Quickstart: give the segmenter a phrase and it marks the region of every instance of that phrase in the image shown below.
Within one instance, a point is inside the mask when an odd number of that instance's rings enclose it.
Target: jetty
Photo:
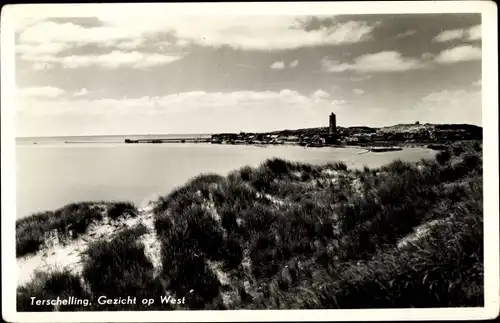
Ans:
[[[210,142],[210,138],[158,138],[152,139],[154,138],[150,138],[148,139],[125,139],[125,143],[129,144],[150,143],[154,144],[169,143],[208,143]]]
[[[395,151],[399,151],[403,150],[403,148],[398,146],[394,146],[390,147],[367,147],[368,150],[372,152],[384,152]]]
[[[449,149],[449,146],[448,145],[440,144],[429,144],[431,145],[427,145],[427,148],[435,150],[445,150]]]

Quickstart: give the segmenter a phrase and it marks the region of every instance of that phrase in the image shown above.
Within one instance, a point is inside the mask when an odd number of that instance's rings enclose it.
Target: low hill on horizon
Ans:
[[[455,130],[462,129],[465,131],[482,131],[482,127],[480,126],[469,124],[440,124],[422,123],[424,124],[416,123],[410,124],[398,124],[390,126],[373,127],[367,126],[337,126],[337,129],[356,129],[363,130],[366,132],[375,132],[379,130],[383,132],[412,132],[421,130],[425,129],[430,130]],[[274,134],[286,132],[295,133],[306,132],[304,133],[313,132],[328,132],[328,125],[323,127],[304,128],[298,129],[292,129],[278,130],[264,133],[272,133]]]

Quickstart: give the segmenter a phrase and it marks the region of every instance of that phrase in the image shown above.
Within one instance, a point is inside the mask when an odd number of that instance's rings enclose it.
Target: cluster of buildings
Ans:
[[[328,127],[324,127],[298,130],[286,130],[269,133],[227,133],[215,134],[211,136],[211,143],[218,144],[297,144],[302,146],[319,147],[326,145],[355,145],[376,143],[378,144],[404,142],[437,142],[444,141],[482,139],[482,128],[471,125],[455,125],[421,124],[418,121],[413,124],[405,124],[388,127],[377,128],[367,127],[337,127],[335,114],[331,113],[329,117],[329,123]]]
[[[224,133],[212,135],[211,139],[211,143],[226,144],[277,144],[294,143],[298,141],[300,137],[294,136],[290,136],[277,134],[255,133],[246,133],[242,132],[238,134],[234,133]]]
[[[242,132],[238,134],[234,133],[224,133],[211,135],[211,143],[218,144],[297,144],[303,146],[308,146],[319,147],[328,144],[333,144],[338,143],[338,139],[336,121],[336,115],[331,112],[329,119],[329,126],[327,130],[311,131],[296,131],[286,130],[278,132],[268,133],[246,133]]]

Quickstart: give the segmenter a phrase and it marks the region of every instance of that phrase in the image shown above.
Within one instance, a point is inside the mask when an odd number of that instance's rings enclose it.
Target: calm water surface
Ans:
[[[339,160],[344,162],[350,167],[361,167],[365,165],[376,167],[387,163],[398,158],[408,161],[413,161],[434,156],[434,151],[418,148],[409,148],[402,151],[382,153],[363,153],[363,150],[354,148],[305,148],[297,146],[274,146],[262,147],[238,145],[182,144],[124,144],[122,140],[71,144],[52,139],[38,141],[36,145],[28,140],[18,140],[16,145],[17,181],[17,219],[35,212],[55,209],[73,201],[108,200],[129,200],[141,205],[158,195],[167,195],[174,187],[184,184],[188,179],[201,173],[214,172],[223,175],[234,169],[247,165],[257,165],[268,158],[275,157],[318,164]]]

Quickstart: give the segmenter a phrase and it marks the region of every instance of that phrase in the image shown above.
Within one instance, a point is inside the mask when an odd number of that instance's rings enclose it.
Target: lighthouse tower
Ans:
[[[331,113],[329,117],[329,135],[336,134],[336,115],[333,113]]]

